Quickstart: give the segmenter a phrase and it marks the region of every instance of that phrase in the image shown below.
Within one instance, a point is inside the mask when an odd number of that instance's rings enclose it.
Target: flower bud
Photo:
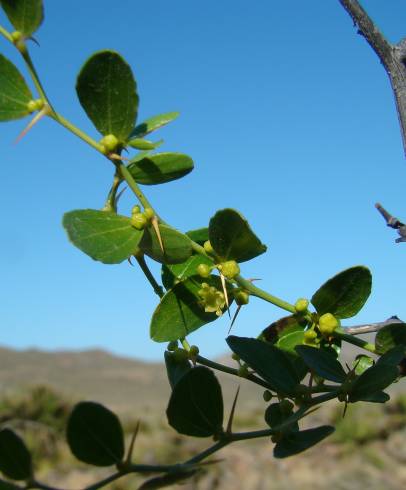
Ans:
[[[330,313],[324,313],[319,319],[318,326],[319,324],[319,329],[321,333],[327,335],[331,335],[334,331],[339,325],[339,320]]]

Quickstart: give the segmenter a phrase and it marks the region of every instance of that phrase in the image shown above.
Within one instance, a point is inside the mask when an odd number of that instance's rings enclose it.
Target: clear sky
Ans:
[[[161,215],[182,231],[206,225],[216,210],[233,206],[246,216],[258,236],[269,246],[268,253],[242,266],[243,276],[261,278],[260,286],[288,301],[310,296],[326,279],[345,268],[362,263],[370,268],[374,276],[373,293],[363,311],[347,325],[383,320],[394,314],[406,320],[405,284],[406,244],[395,244],[396,233],[387,227],[373,205],[378,200],[397,217],[406,219],[405,185],[406,167],[392,93],[386,73],[337,0],[293,1],[190,0],[118,1],[95,0],[45,1],[46,20],[36,35],[41,47],[32,44],[32,55],[49,96],[57,110],[95,138],[100,138],[78,103],[74,87],[76,75],[88,56],[104,47],[119,51],[134,69],[140,96],[139,120],[164,112],[180,110],[181,117],[159,133],[166,140],[163,150],[185,152],[195,159],[195,171],[179,181],[143,189]],[[107,266],[93,261],[69,243],[61,226],[62,213],[77,208],[101,208],[113,174],[108,162],[51,120],[42,122],[16,146],[13,142],[28,120],[1,124],[1,169],[0,344],[17,348],[80,349],[99,347],[124,355],[161,360],[164,345],[149,341],[149,319],[158,301],[139,270],[126,264]],[[392,43],[406,36],[406,3],[402,0],[363,0],[363,4]],[[242,312],[233,330],[236,335],[254,336],[285,312],[254,298]],[[207,357],[225,352],[228,317],[206,326],[190,337]],[[24,69],[12,46],[0,38],[0,51]],[[128,191],[120,211],[127,214],[134,201]],[[0,25],[10,27],[2,13]]]

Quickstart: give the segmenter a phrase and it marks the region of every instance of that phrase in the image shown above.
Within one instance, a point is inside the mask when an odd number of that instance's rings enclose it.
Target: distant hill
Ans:
[[[116,356],[102,350],[48,352],[34,349],[18,351],[0,346],[0,396],[21,390],[34,385],[49,385],[73,400],[92,399],[100,402],[120,412],[140,411],[144,414],[153,411],[155,415],[162,413],[166,406],[170,391],[164,363],[152,363]],[[220,376],[226,399],[235,392],[239,380],[231,375]],[[244,383],[244,392],[249,395],[240,398],[249,404],[252,399],[260,399],[262,390],[249,383]]]

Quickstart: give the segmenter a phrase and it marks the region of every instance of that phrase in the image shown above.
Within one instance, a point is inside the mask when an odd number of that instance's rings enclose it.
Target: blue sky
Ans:
[[[133,67],[140,96],[139,120],[163,112],[178,110],[182,116],[160,132],[166,143],[162,150],[185,152],[194,158],[195,170],[184,179],[161,186],[143,188],[163,218],[183,231],[205,225],[217,209],[233,206],[246,216],[258,236],[269,246],[268,253],[242,266],[243,276],[262,278],[258,285],[288,301],[310,296],[327,278],[348,267],[362,263],[371,269],[374,279],[372,295],[363,311],[347,324],[384,320],[393,313],[406,320],[405,287],[406,244],[394,245],[395,232],[387,228],[373,205],[378,200],[397,216],[406,220],[405,194],[406,168],[393,98],[386,75],[375,54],[356,30],[337,0],[269,2],[164,0],[107,2],[74,0],[69,2],[45,2],[46,20],[36,35],[41,47],[32,45],[32,55],[50,99],[58,111],[88,133],[99,137],[79,105],[74,89],[76,74],[88,56],[102,48],[117,49]],[[164,347],[149,340],[149,319],[158,301],[139,270],[126,264],[108,266],[95,262],[70,245],[60,224],[63,213],[76,208],[101,208],[113,174],[108,162],[51,120],[43,121],[16,146],[13,142],[27,120],[1,124],[2,160],[0,170],[2,196],[0,344],[17,348],[76,349],[100,347],[123,355],[160,360]],[[406,3],[402,0],[363,0],[363,4],[392,43],[405,36]],[[242,312],[234,329],[235,334],[254,336],[284,312],[254,298]],[[224,352],[229,322],[227,318],[205,326],[189,339],[199,345],[204,356],[214,356]],[[25,71],[12,46],[0,38],[0,51]],[[120,211],[127,214],[134,201],[128,191]],[[10,27],[1,13],[0,25]]]

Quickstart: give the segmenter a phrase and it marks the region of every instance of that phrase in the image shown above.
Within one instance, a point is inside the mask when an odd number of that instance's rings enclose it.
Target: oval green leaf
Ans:
[[[112,412],[102,405],[94,402],[81,402],[74,407],[68,421],[67,430],[67,440],[72,454],[78,459],[83,462],[97,466],[109,466],[121,462],[124,456],[124,438],[122,426],[117,416]]]
[[[384,354],[389,350],[399,345],[406,345],[406,324],[398,323],[393,323],[386,326],[379,330],[375,338],[375,343],[376,351],[380,354]]]
[[[179,116],[179,112],[170,112],[151,117],[135,127],[130,136],[132,138],[142,138],[148,134],[171,122]]]
[[[110,212],[87,209],[85,210],[77,210],[66,213],[63,218],[63,225],[71,242],[78,248],[95,260],[108,264],[116,264],[121,262],[130,257],[135,251],[144,233],[136,229],[132,226],[129,218]]]
[[[224,411],[221,387],[213,372],[208,368],[200,366],[192,369],[183,376],[175,386],[172,392],[166,412],[169,424],[179,433],[186,435],[197,437],[208,437],[216,435],[222,432],[223,418]]]
[[[302,329],[298,330],[288,333],[280,337],[276,345],[279,348],[287,352],[296,356],[298,355],[295,349],[295,347],[303,344],[304,338],[304,330]]]
[[[122,142],[126,141],[134,126],[137,115],[138,105],[138,97],[136,89],[136,83],[131,68],[119,54],[113,51],[108,50],[95,53],[86,61],[77,78],[76,90],[81,104],[86,113],[100,133],[104,135],[113,134]]]
[[[233,209],[224,209],[217,212],[211,219],[209,225],[209,236],[210,242],[216,254],[223,259],[227,260],[230,259],[240,262],[247,261],[265,252],[267,248],[252,231],[248,223],[243,216]]]
[[[185,337],[192,332],[206,324],[212,322],[218,318],[217,314],[210,312],[208,313],[204,311],[198,292],[202,287],[203,282],[222,290],[221,282],[219,277],[214,275],[204,279],[199,276],[193,276],[177,284],[164,295],[152,316],[150,328],[150,335],[153,340],[157,342],[167,342],[180,339]]]
[[[180,264],[168,265],[163,265],[162,270],[162,280],[164,287],[168,290],[173,287],[177,283],[183,281],[189,277],[197,274],[197,267],[201,264],[205,264],[209,266],[213,265],[213,261],[206,256],[199,254],[190,256],[188,260]]]
[[[378,364],[378,363],[368,369],[354,381],[349,390],[349,395],[348,399],[351,404],[358,401],[375,401],[374,398],[377,393],[382,391],[396,380],[399,375],[399,370],[397,366],[384,363]]]
[[[356,356],[355,360],[353,362],[353,366],[355,374],[359,376],[368,369],[374,365],[374,359],[369,356],[362,354]]]
[[[319,314],[330,313],[340,319],[353,317],[360,311],[371,293],[372,281],[372,277],[369,269],[363,266],[356,266],[341,272],[327,281],[312,297],[311,302]]]
[[[127,142],[127,145],[135,149],[142,150],[153,150],[157,148],[162,145],[163,141],[164,140],[161,140],[157,142],[153,142],[140,138],[135,138]]]
[[[264,414],[265,422],[272,428],[278,427],[288,420],[290,419],[291,414],[283,412],[281,408],[281,403],[273,403],[268,406]],[[283,432],[295,431],[299,429],[298,423],[295,419],[291,425],[285,425]]]
[[[191,369],[191,362],[187,359],[177,360],[172,352],[166,351],[164,355],[167,374],[170,385],[172,389],[183,376],[185,374]]]
[[[154,260],[163,264],[180,264],[185,262],[192,254],[192,244],[189,238],[184,234],[166,225],[159,224],[159,229],[163,246],[163,251],[160,242],[153,227],[145,228],[142,239],[139,244],[139,247],[143,252]]]
[[[294,395],[296,386],[298,385],[301,379],[294,366],[286,353],[273,345],[257,339],[233,336],[229,336],[226,340],[231,350],[235,353],[255,371],[260,376],[269,383],[276,392],[286,395]]]
[[[186,233],[192,241],[193,241],[199,244],[199,245],[203,245],[205,241],[209,240],[209,232],[207,227],[191,230],[187,232]]]
[[[191,172],[194,168],[193,161],[190,157],[181,153],[167,152],[147,156],[141,159],[137,158],[129,162],[128,169],[132,176],[137,183],[145,185],[154,185],[169,182],[181,178]]]
[[[319,427],[298,432],[292,432],[285,436],[281,441],[277,443],[274,449],[274,457],[279,458],[285,458],[297,454],[306,450],[317,444],[334,432],[334,427],[328,426],[321,426]]]
[[[310,346],[302,345],[296,347],[296,350],[308,367],[316,374],[322,378],[338,383],[342,383],[347,379],[347,375],[340,363],[336,359],[333,354],[330,353],[321,348],[315,348]]]
[[[33,97],[22,75],[12,62],[2,55],[0,53],[0,121],[5,121],[18,119],[27,116],[29,113],[27,106],[29,102]]]
[[[7,428],[0,430],[0,470],[5,476],[14,480],[28,480],[32,475],[32,462],[31,455],[22,439],[13,431]]]
[[[21,32],[25,37],[29,37],[38,29],[42,22],[44,17],[42,0],[1,0],[1,5],[11,23],[16,30]]]

